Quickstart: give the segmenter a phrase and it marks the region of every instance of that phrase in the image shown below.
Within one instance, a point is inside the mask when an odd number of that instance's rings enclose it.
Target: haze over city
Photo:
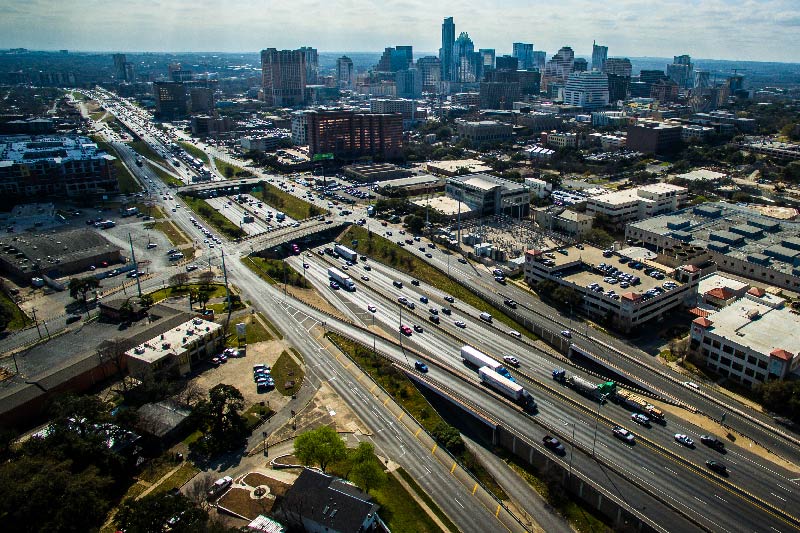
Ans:
[[[105,2],[85,0],[65,2],[42,1],[19,2],[1,1],[0,46],[93,51],[255,51],[268,45],[289,48],[310,44],[322,51],[378,51],[395,44],[411,44],[417,51],[437,52],[439,45],[439,24],[444,16],[454,16],[458,31],[467,31],[478,47],[508,50],[512,41],[533,42],[536,49],[552,53],[564,45],[572,45],[580,56],[590,53],[592,38],[609,46],[610,56],[667,57],[685,52],[700,58],[796,62],[800,45],[800,17],[796,0],[666,1],[645,4],[629,0],[601,2],[566,0],[555,3],[532,3],[519,0],[475,3],[418,0],[353,2],[344,0],[325,2],[302,0],[283,2],[194,0]]]

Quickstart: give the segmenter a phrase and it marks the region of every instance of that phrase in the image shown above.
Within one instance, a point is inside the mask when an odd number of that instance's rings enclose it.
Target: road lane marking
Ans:
[[[726,500],[720,496],[716,494],[714,494],[715,497],[722,501],[726,503],[728,503],[727,500]]]
[[[402,419],[405,414],[405,412],[402,412],[397,418],[398,421]]]
[[[388,396],[384,402],[383,401],[383,406],[385,407],[387,403],[388,403],[391,398],[389,397]]]
[[[496,509],[495,516],[496,518],[500,516],[499,515],[501,509],[501,505],[499,504],[498,504]]]
[[[422,430],[422,428],[418,428],[414,434],[415,437],[417,437]]]
[[[479,484],[477,483],[476,482],[472,490],[472,494],[473,496],[476,492],[478,488]]]
[[[453,464],[450,470],[450,474],[454,474],[453,473],[457,465],[456,461],[455,463],[454,461]]]
[[[431,454],[435,454],[435,452],[438,446],[439,445],[435,444],[434,445],[431,451]]]
[[[455,502],[464,509],[464,505],[456,498],[454,498]]]
[[[673,474],[677,476],[678,476],[678,473],[671,469],[667,467],[664,468]]]

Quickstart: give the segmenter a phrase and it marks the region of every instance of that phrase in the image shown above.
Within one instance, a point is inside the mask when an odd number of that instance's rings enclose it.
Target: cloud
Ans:
[[[590,55],[592,39],[609,46],[609,56],[669,56],[686,52],[696,57],[782,61],[797,61],[796,52],[800,47],[800,19],[796,0],[666,0],[645,4],[638,0],[563,0],[552,3],[534,3],[524,0],[466,3],[461,0],[332,0],[325,2],[306,0],[281,1],[271,0],[129,0],[120,3],[97,0],[32,0],[23,4],[15,0],[0,0],[0,47],[57,48],[97,50],[190,51],[256,51],[266,47],[293,48],[307,44],[322,50],[378,51],[389,45],[410,44],[419,52],[436,52],[440,45],[441,19],[454,16],[457,32],[468,31],[477,48],[495,48],[499,54],[510,53],[512,41],[533,42],[536,48],[552,53],[565,44],[573,47],[578,55]]]

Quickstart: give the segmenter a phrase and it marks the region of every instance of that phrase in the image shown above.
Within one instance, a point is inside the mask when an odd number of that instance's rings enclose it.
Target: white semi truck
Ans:
[[[461,355],[462,359],[478,368],[487,367],[493,371],[512,381],[513,381],[513,378],[507,369],[499,362],[470,346],[466,345],[461,347]]]
[[[338,244],[334,246],[334,251],[340,256],[349,261],[354,262],[358,261],[358,254],[354,251],[342,245]]]
[[[338,269],[332,267],[328,269],[329,278],[336,282],[344,289],[350,291],[355,291],[355,284],[351,278]]]
[[[519,384],[511,381],[505,377],[485,366],[478,369],[480,378],[483,383],[516,402],[528,408],[536,408],[536,403],[532,396]]]

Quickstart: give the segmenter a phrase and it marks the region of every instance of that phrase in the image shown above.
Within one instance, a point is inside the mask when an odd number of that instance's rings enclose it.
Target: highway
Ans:
[[[741,496],[729,483],[745,485],[756,497],[791,511],[799,502],[792,473],[777,468],[733,446],[722,460],[731,464],[731,477],[726,481],[706,471],[702,461],[713,456],[706,449],[690,450],[675,443],[671,435],[682,431],[697,439],[699,429],[670,419],[667,426],[633,427],[629,411],[609,402],[598,412],[592,402],[568,389],[552,391],[555,385],[549,380],[550,370],[560,362],[541,350],[477,319],[480,310],[444,301],[444,293],[423,283],[417,289],[410,284],[411,278],[371,262],[371,272],[358,267],[349,269],[358,285],[357,292],[328,294],[363,325],[371,325],[373,319],[409,348],[427,355],[428,361],[448,370],[439,372],[439,366],[432,366],[431,375],[469,398],[532,441],[539,442],[545,430],[523,413],[482,390],[479,395],[476,374],[462,365],[457,353],[461,344],[469,343],[499,358],[506,353],[516,355],[523,364],[516,378],[534,394],[540,407],[535,421],[551,428],[562,428],[562,438],[574,430],[576,444],[585,450],[593,450],[603,463],[614,468],[616,475],[586,454],[575,454],[574,465],[611,490],[626,483],[618,474],[622,473],[711,530],[728,531],[788,531],[787,524],[770,512],[755,506],[752,499]],[[239,261],[246,243],[234,246],[224,242],[222,249],[233,255],[227,262],[229,276],[256,308],[265,312],[304,354],[320,355],[308,335],[291,322],[285,306],[303,307],[297,302],[286,301],[277,288],[266,286]],[[522,304],[523,311],[556,331],[564,329],[563,318],[552,310],[537,314],[542,304],[522,290],[511,286],[500,288],[487,271],[457,262],[438,251],[425,253],[409,246],[419,257],[431,253],[431,263],[486,292],[486,297],[497,302],[506,293]],[[631,375],[645,375],[644,380],[684,397],[687,389],[660,374],[630,362]],[[332,293],[327,284],[327,260],[303,255],[308,264],[307,277],[324,292]],[[653,521],[675,515],[642,491],[632,488],[614,493],[627,499],[653,501],[641,504],[648,515],[661,507],[666,515],[653,514]],[[612,438],[605,418],[631,429],[642,439],[632,448]],[[205,237],[189,221],[191,214],[187,209],[178,209],[169,216],[196,241]],[[427,321],[427,307],[418,300],[424,293],[437,308],[450,307],[453,315],[441,314],[441,328]],[[409,363],[397,347],[362,331],[362,341],[382,343],[382,351],[396,355],[400,363]],[[404,325],[420,324],[425,331],[406,338],[398,332],[402,308]],[[336,321],[309,308],[302,312],[332,327]],[[148,169],[132,168],[153,192],[161,189],[149,183]],[[418,305],[413,312],[395,301],[401,294]],[[167,270],[144,282],[146,286],[160,286],[156,281],[174,273]],[[302,271],[301,257],[290,258],[290,264]],[[344,387],[343,396],[358,404],[353,392]],[[401,291],[391,284],[392,279],[403,279],[404,287]],[[575,336],[597,347],[594,330],[590,338]],[[356,329],[340,323],[343,332],[353,335]],[[705,411],[696,394],[690,401]],[[327,360],[320,357],[314,366],[323,368]],[[365,309],[372,303],[378,308],[374,315]],[[455,320],[464,321],[466,328],[456,327]],[[370,276],[370,282],[361,282],[360,275]],[[154,201],[167,205],[157,193]],[[595,442],[595,419],[599,430]],[[611,338],[626,349],[632,348]],[[616,364],[629,364],[620,358]]]

